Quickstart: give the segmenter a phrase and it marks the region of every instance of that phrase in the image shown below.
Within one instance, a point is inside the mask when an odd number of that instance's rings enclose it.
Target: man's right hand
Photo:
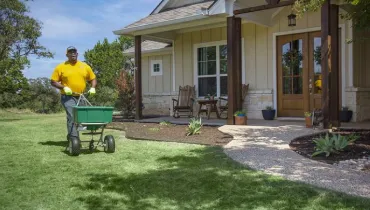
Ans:
[[[67,96],[68,95],[72,95],[72,90],[68,87],[64,87],[63,89]]]

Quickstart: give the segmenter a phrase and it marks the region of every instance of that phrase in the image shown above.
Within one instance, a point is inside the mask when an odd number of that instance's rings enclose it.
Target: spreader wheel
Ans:
[[[114,153],[115,151],[115,141],[113,136],[111,135],[107,135],[106,137],[105,135],[104,142],[104,151],[107,153]]]
[[[89,151],[92,153],[94,150],[95,149],[94,142],[92,139],[89,144]]]
[[[78,138],[72,137],[71,137],[69,141],[69,151],[70,155],[74,156],[78,156],[80,153],[80,142]]]

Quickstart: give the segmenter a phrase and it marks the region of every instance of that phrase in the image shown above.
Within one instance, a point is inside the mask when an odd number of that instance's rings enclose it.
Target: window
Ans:
[[[196,48],[197,52],[196,53],[196,73],[197,93],[198,97],[204,97],[209,94],[217,97],[227,95],[227,44],[213,44],[213,45],[201,47]]]
[[[151,63],[151,76],[155,76],[162,75],[162,61],[160,60],[152,60]]]

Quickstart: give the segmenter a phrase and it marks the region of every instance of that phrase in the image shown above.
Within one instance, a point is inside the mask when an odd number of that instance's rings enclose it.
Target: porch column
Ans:
[[[339,113],[340,109],[339,104],[340,104],[340,100],[339,94],[341,89],[339,86],[340,73],[339,70],[339,30],[338,26],[339,22],[339,9],[338,5],[330,4],[330,36],[331,40],[330,47],[331,47],[330,52],[329,71],[330,79],[329,78],[330,84],[330,88],[329,92],[330,96],[329,98],[330,114],[330,119],[332,126],[336,127],[340,127]],[[344,30],[346,29],[341,29]],[[346,84],[341,84],[344,85]]]
[[[338,6],[331,4],[330,0],[326,0],[321,9],[322,42],[322,48],[321,52],[322,56],[322,60],[321,64],[322,70],[322,100],[323,122],[323,127],[326,129],[330,127],[330,123],[333,126],[340,126],[339,117],[339,49],[339,38],[338,23],[339,19],[338,12]]]
[[[237,18],[234,16],[227,18],[227,53],[228,57],[227,64],[228,80],[227,84],[228,88],[228,117],[227,124],[231,125],[235,125],[233,114],[239,109],[241,109],[241,81],[242,83],[241,72],[241,18]]]
[[[142,105],[141,107],[142,101],[142,83],[141,74],[142,70],[141,61],[141,36],[135,36],[135,82],[135,104],[136,108],[135,119],[141,119],[142,117]]]

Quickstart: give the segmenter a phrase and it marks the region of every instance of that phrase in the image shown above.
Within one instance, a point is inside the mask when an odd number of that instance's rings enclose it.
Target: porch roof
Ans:
[[[204,17],[201,12],[202,8],[206,8],[207,9],[213,5],[214,1],[215,0],[211,0],[206,2],[194,4],[174,9],[155,14],[152,14],[146,17],[127,26],[122,29],[114,31],[114,34],[119,35],[125,35],[129,34],[138,30],[144,29],[148,27],[154,27],[158,25],[169,25],[175,21],[183,22],[187,19],[191,20],[191,18]]]
[[[147,53],[159,51],[172,50],[172,44],[165,43],[153,41],[147,40],[146,40],[141,43],[141,48],[143,53]],[[134,55],[135,49],[134,45],[133,47],[126,49],[123,53],[126,55]]]

